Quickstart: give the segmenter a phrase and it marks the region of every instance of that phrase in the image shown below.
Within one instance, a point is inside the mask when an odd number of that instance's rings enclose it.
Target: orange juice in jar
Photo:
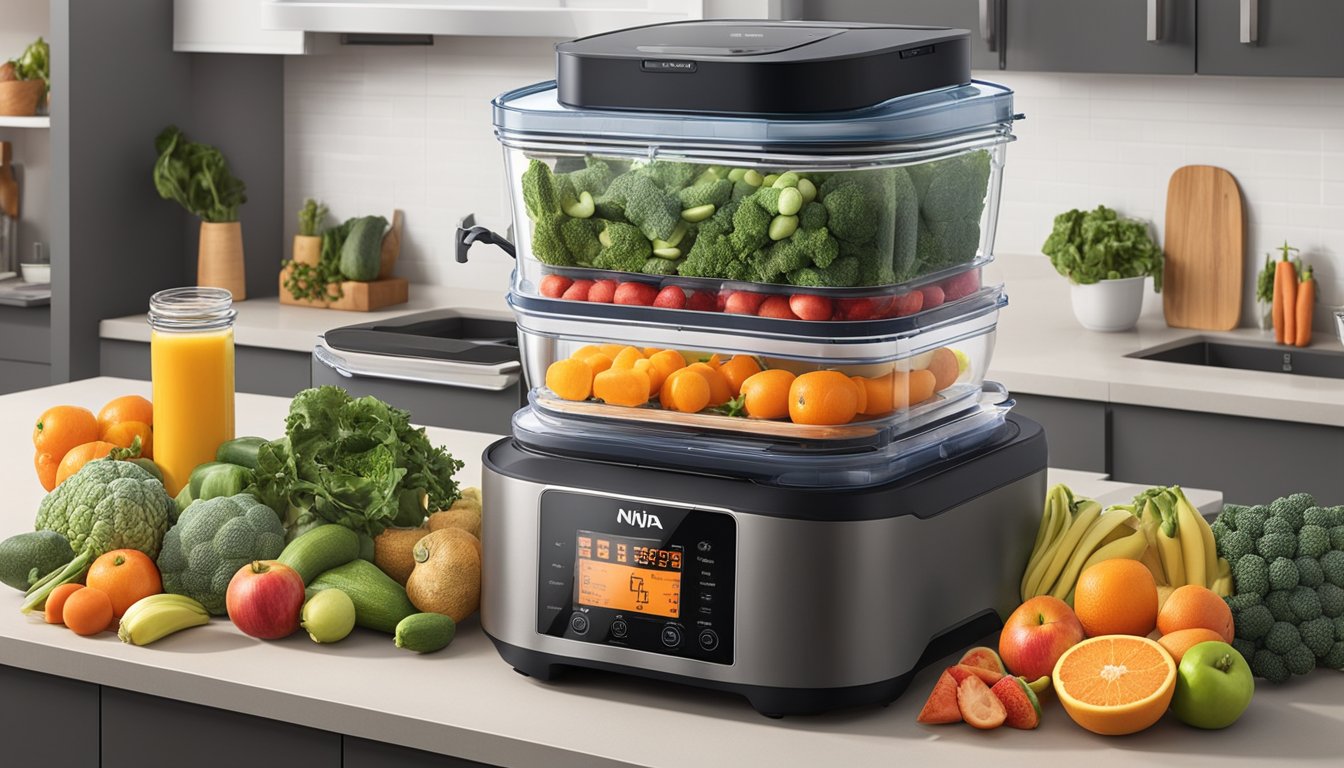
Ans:
[[[215,459],[218,445],[234,438],[234,399],[235,393],[233,321],[236,314],[229,290],[201,287],[168,289],[154,294],[150,299],[151,353],[155,454],[154,459],[164,473],[166,490],[175,497],[186,484],[193,468]]]

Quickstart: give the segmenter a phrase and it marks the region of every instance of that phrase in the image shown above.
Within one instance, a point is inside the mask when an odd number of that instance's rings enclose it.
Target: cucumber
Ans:
[[[261,445],[269,442],[263,438],[252,436],[245,436],[221,443],[216,452],[216,461],[245,467],[254,470],[258,468],[258,453]]]
[[[22,533],[0,542],[0,582],[24,592],[39,579],[73,560],[75,555],[66,538],[58,533],[46,530]]]
[[[322,573],[310,586],[315,590],[337,588],[346,593],[354,602],[356,613],[356,625],[389,634],[395,633],[397,625],[406,617],[418,612],[407,596],[404,589],[372,563],[361,559],[355,559],[347,563]]]
[[[294,539],[284,549],[277,559],[298,572],[306,585],[310,584],[324,572],[346,564],[358,557],[360,548],[359,536],[353,530],[337,524],[325,524],[312,529]]]
[[[449,645],[455,636],[455,622],[451,617],[436,613],[417,613],[406,617],[397,624],[394,635],[396,646],[420,653],[429,653],[437,651]]]
[[[339,262],[339,270],[342,276],[349,280],[368,282],[377,279],[381,266],[381,244],[388,222],[383,216],[367,216],[355,220],[345,241],[341,247]]]

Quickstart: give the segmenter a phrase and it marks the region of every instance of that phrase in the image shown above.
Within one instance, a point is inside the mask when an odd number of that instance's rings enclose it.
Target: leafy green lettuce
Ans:
[[[1101,280],[1153,276],[1155,292],[1162,291],[1163,253],[1152,240],[1146,222],[1132,219],[1121,219],[1115,211],[1099,205],[1095,210],[1085,212],[1074,209],[1055,217],[1052,233],[1041,248],[1060,274],[1079,284],[1092,284]]]
[[[301,391],[292,401],[286,423],[286,436],[260,447],[255,491],[258,498],[277,511],[284,511],[287,535],[292,538],[319,524],[336,523],[372,537],[390,526],[418,526],[430,510],[446,508],[460,495],[454,476],[463,463],[429,442],[424,430],[411,427],[408,413],[372,397],[353,398],[339,387],[325,386]]]

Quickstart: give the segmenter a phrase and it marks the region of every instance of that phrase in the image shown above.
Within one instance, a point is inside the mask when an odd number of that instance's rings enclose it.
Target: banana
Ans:
[[[143,598],[131,606],[121,618],[117,636],[124,642],[139,646],[147,645],[178,631],[208,623],[211,616],[200,603],[187,597],[174,594],[162,593]]]
[[[1070,515],[1064,494],[1065,488],[1061,485],[1055,485],[1046,496],[1042,518],[1042,525],[1027,565],[1024,571],[1020,586],[1021,597],[1023,602],[1033,596],[1029,588],[1030,583],[1029,578],[1035,570],[1038,563],[1048,552],[1052,552],[1051,546],[1057,541],[1060,535],[1067,527]]]
[[[1073,554],[1088,531],[1101,515],[1102,507],[1096,501],[1088,499],[1081,501],[1069,527],[1049,561],[1037,586],[1037,594],[1051,594]]]
[[[1056,506],[1055,533],[1050,543],[1032,565],[1028,572],[1025,582],[1025,600],[1046,593],[1051,584],[1043,580],[1053,558],[1064,542],[1066,535],[1074,520],[1075,510],[1070,500],[1072,495],[1060,485],[1060,492],[1054,495],[1053,501]]]
[[[1207,586],[1213,575],[1207,571],[1201,522],[1198,514],[1179,493],[1175,498],[1182,561],[1185,569],[1185,579],[1183,583]]]
[[[1177,486],[1176,491],[1180,499],[1180,503],[1185,505],[1196,522],[1200,534],[1204,559],[1205,577],[1207,581],[1206,586],[1210,586],[1217,577],[1219,568],[1216,543],[1209,523],[1189,501]]]
[[[1099,515],[1089,527],[1069,557],[1050,593],[1055,597],[1062,600],[1072,591],[1084,564],[1094,551],[1100,548],[1104,539],[1118,527],[1122,526],[1133,517],[1126,509],[1109,509]]]
[[[1152,574],[1157,585],[1166,585],[1168,581],[1158,551],[1156,537],[1156,528],[1145,523],[1141,525],[1141,530],[1144,534],[1146,546],[1140,560],[1149,570]]]
[[[1227,597],[1231,596],[1233,589],[1233,584],[1229,561],[1221,557],[1217,559],[1217,574],[1209,588],[1221,597]]]
[[[1166,584],[1173,587],[1183,586],[1187,583],[1185,566],[1183,561],[1181,537],[1172,496],[1164,492],[1151,497],[1149,510],[1157,524],[1155,535],[1159,555],[1166,578]]]
[[[1132,559],[1141,561],[1149,550],[1148,537],[1142,529],[1133,529],[1129,534],[1096,549],[1083,564],[1080,574],[1096,563],[1112,559]],[[1125,529],[1125,525],[1116,530]]]

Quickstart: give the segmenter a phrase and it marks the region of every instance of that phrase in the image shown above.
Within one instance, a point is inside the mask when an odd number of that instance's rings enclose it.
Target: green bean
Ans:
[[[716,205],[711,204],[700,205],[681,211],[681,218],[688,222],[694,223],[702,221],[712,216],[716,209]]]
[[[774,217],[769,226],[768,233],[771,240],[778,241],[786,238],[793,234],[797,229],[798,225],[798,217],[793,215],[782,215]]]

